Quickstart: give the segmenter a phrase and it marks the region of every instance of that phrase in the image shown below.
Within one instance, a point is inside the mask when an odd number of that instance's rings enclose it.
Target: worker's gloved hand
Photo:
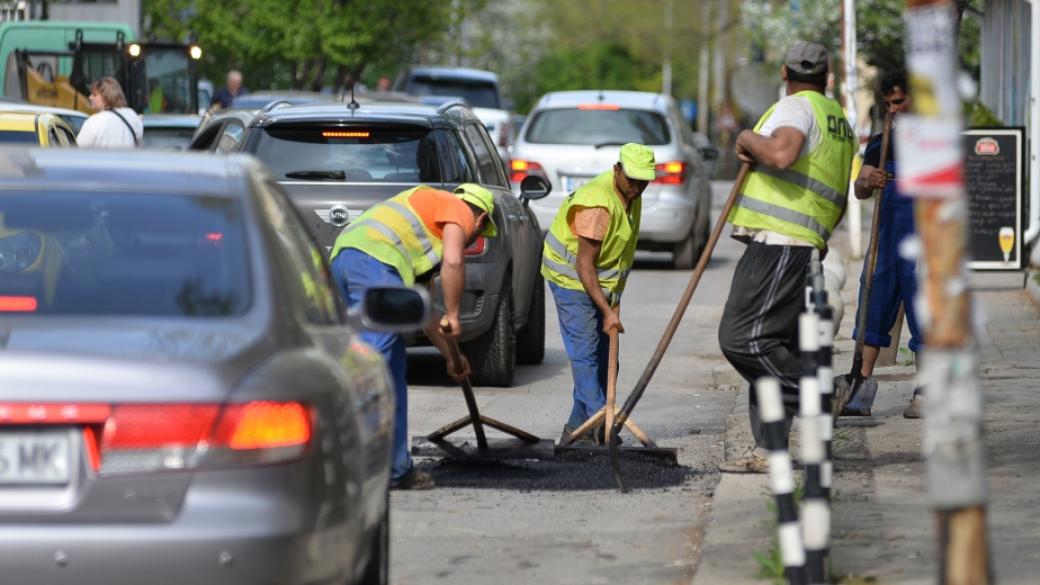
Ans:
[[[604,315],[603,322],[603,332],[609,334],[612,329],[616,328],[620,334],[625,332],[625,330],[618,315],[611,312]]]
[[[447,374],[456,382],[461,382],[468,378],[471,374],[471,370],[467,358],[463,355],[459,355],[462,361],[461,366],[457,364],[449,357],[447,359]]]

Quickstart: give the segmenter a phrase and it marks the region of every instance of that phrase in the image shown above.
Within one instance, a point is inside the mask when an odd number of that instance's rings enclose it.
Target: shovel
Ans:
[[[867,318],[872,287],[876,266],[881,212],[884,189],[875,189],[875,203],[868,249],[865,281],[861,291],[857,319],[857,333],[852,366],[849,374],[836,376],[834,380],[834,402],[832,406],[833,418],[838,419],[847,404],[857,395],[864,381],[862,373],[863,357]],[[890,112],[886,115],[883,129],[880,162],[880,170],[886,169],[891,130],[894,114]]]

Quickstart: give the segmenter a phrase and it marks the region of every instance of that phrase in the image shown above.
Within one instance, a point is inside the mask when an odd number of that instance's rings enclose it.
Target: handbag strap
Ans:
[[[130,132],[134,140],[135,146],[140,146],[140,139],[135,133],[133,128],[125,118],[118,112],[114,109],[107,110],[116,115],[122,122]]]

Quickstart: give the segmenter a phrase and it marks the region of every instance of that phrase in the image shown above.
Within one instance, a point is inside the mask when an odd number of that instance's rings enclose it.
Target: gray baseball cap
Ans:
[[[817,43],[800,41],[795,43],[788,49],[785,60],[785,64],[788,69],[802,75],[817,75],[828,70],[827,53],[825,48]]]

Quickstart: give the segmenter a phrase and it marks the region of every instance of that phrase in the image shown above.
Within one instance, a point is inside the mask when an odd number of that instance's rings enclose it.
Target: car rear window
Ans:
[[[660,145],[669,144],[671,140],[669,129],[663,116],[653,111],[633,109],[603,109],[561,108],[543,110],[536,113],[525,136],[526,142],[546,144],[593,145],[623,144],[633,142],[649,145]]]
[[[195,128],[163,127],[146,127],[144,130],[143,145],[148,148],[174,150],[182,150],[186,149],[194,134]]]
[[[253,154],[263,161],[279,180],[300,181],[334,181],[386,183],[442,182],[434,133],[428,128],[375,126],[342,127],[322,126],[271,126],[264,129]]]
[[[501,109],[498,92],[495,84],[487,81],[423,76],[416,76],[412,78],[409,90],[410,94],[421,96],[427,95],[444,96],[452,96],[462,98],[472,107],[478,107],[496,109]]]
[[[0,143],[35,144],[39,144],[39,139],[36,132],[26,131],[0,131]]]
[[[238,201],[226,197],[128,194],[108,194],[92,192],[0,191],[0,314],[19,312],[80,315],[216,317],[244,314],[251,300],[250,273],[245,241],[243,212]]]

